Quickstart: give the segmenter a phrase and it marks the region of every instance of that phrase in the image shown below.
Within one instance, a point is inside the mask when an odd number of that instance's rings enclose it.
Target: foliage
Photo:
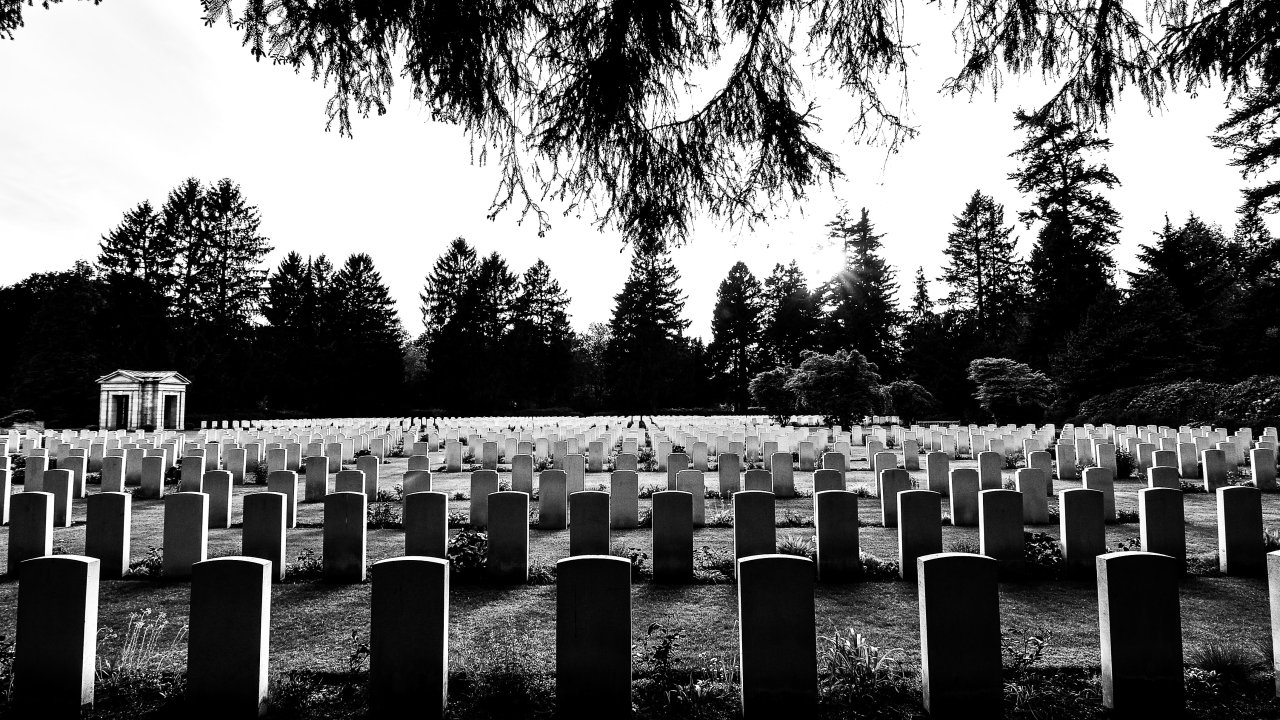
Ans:
[[[1214,673],[1223,684],[1236,686],[1245,685],[1254,673],[1265,667],[1261,659],[1253,649],[1247,646],[1223,641],[1215,641],[1194,647],[1188,654],[1188,663],[1193,666],[1202,670]]]
[[[304,548],[298,555],[295,561],[286,564],[285,582],[304,582],[322,579],[324,575],[323,557],[310,548]]]
[[[679,275],[669,255],[662,250],[635,247],[630,271],[621,291],[614,298],[615,304],[609,325],[609,338],[604,352],[612,399],[617,406],[632,411],[652,412],[655,408],[667,405],[675,398],[676,380],[681,377],[681,364],[685,362],[688,348],[683,334],[690,323],[683,318],[684,296],[677,286]]]
[[[926,414],[935,410],[937,406],[937,401],[929,391],[914,381],[893,381],[886,388],[886,392],[889,402],[888,410],[898,415],[903,423],[909,425]]]
[[[1024,364],[1007,358],[981,358],[970,361],[968,374],[969,380],[977,386],[976,398],[984,410],[1004,422],[1024,423],[1037,421],[1053,401],[1053,384],[1048,377]]]
[[[650,571],[647,567],[649,557],[648,553],[636,548],[628,546],[621,542],[615,542],[610,547],[610,555],[628,559],[631,565],[631,574],[632,582],[640,582]]]
[[[895,580],[899,578],[899,563],[895,560],[886,560],[865,551],[860,551],[861,572],[864,580],[876,581]]]
[[[955,220],[953,229],[948,235],[945,253],[949,261],[940,278],[952,288],[944,300],[988,347],[999,347],[1007,336],[1007,328],[1015,321],[1024,301],[1025,280],[1022,276],[1024,269],[1016,253],[1016,238],[1012,237],[1013,228],[1004,225],[1004,207],[991,197],[976,190]]]
[[[796,410],[797,400],[796,393],[787,386],[794,370],[784,367],[777,367],[758,374],[749,381],[748,388],[754,403],[762,408],[780,425]]]
[[[833,221],[827,223],[829,240],[840,243],[844,258],[844,268],[819,289],[819,298],[825,312],[822,331],[824,339],[823,347],[830,352],[838,352],[849,347],[851,339],[856,338],[858,350],[875,369],[882,372],[896,372],[901,351],[896,330],[905,317],[897,308],[897,290],[896,271],[888,265],[880,254],[882,234],[877,234],[870,220],[867,208],[861,208],[858,221],[854,221],[843,206]],[[802,353],[801,369],[805,361]]]
[[[1134,472],[1137,467],[1136,457],[1126,449],[1120,448],[1116,448],[1115,454],[1116,468],[1115,475],[1116,479],[1126,479],[1134,476]]]
[[[883,397],[879,391],[880,379],[875,367],[858,351],[845,349],[828,356],[811,351],[804,354],[800,365],[786,382],[786,387],[796,394],[799,406],[807,411],[823,415],[825,422],[848,427],[857,419],[873,414],[883,406]]]
[[[146,553],[141,557],[130,562],[126,575],[129,579],[146,580],[158,580],[162,579],[163,558],[162,549],[154,547],[149,547]]]
[[[816,559],[816,548],[813,536],[808,537],[797,535],[786,535],[779,539],[777,545],[777,552],[780,554],[793,555],[812,559]]]
[[[850,628],[843,632],[835,631],[830,635],[818,635],[819,700],[825,705],[843,708],[857,707],[865,711],[882,704],[907,704],[915,700],[916,684],[904,658],[905,652],[902,648],[883,648],[873,645],[866,636]]]
[[[731,552],[703,545],[695,549],[694,562],[694,581],[706,584],[714,584],[733,583],[735,575],[735,560]]]
[[[782,517],[775,521],[776,527],[813,527],[813,517],[808,515],[803,515],[790,508],[788,508],[783,511]]]
[[[487,562],[488,546],[487,534],[466,526],[450,539],[447,550],[451,574],[455,578],[461,581],[479,581],[483,576]]]
[[[367,520],[366,524],[368,529],[402,529],[404,525],[399,503],[395,502],[374,502],[367,505]]]
[[[734,706],[734,686],[739,681],[736,663],[701,653],[691,662],[681,657],[679,652],[686,633],[681,628],[654,622],[650,624],[633,654],[633,699],[642,716],[700,717],[704,711],[717,716]]]
[[[480,634],[470,645],[471,651],[451,665],[449,680],[449,716],[473,718],[548,717],[554,713],[554,676],[529,651],[525,634],[517,623],[507,619],[485,624],[475,631]]]
[[[718,287],[711,328],[713,341],[707,346],[708,357],[718,369],[718,374],[725,387],[720,396],[730,401],[735,412],[745,412],[748,402],[748,385],[760,363],[759,325],[762,311],[761,302],[762,287],[745,263],[738,261]]]
[[[762,351],[766,361],[778,367],[788,368],[798,364],[804,351],[814,349],[822,319],[818,299],[809,291],[805,275],[794,260],[788,265],[776,264],[772,272],[764,281],[761,338]],[[757,399],[757,404],[770,406]],[[783,405],[789,408],[792,401]],[[753,389],[753,399],[758,396]]]
[[[100,630],[98,640],[99,648],[112,645],[119,641],[119,649],[112,653],[102,652],[98,654],[95,683],[100,689],[132,682],[150,684],[154,691],[165,692],[180,679],[184,671],[188,625],[172,625],[164,611],[146,608],[129,613],[123,640],[111,629]]]
[[[36,414],[34,410],[28,409],[18,409],[10,412],[0,418],[0,428],[10,428],[17,424],[27,424],[35,422],[36,418]]]
[[[1030,577],[1036,577],[1048,579],[1060,577],[1065,568],[1065,564],[1061,552],[1061,547],[1056,539],[1046,533],[1040,532],[1024,532],[1024,573]]]

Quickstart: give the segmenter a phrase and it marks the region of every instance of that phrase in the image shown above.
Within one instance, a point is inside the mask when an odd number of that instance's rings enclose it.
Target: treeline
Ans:
[[[739,261],[719,285],[709,341],[688,337],[680,275],[660,243],[638,244],[609,320],[576,333],[569,325],[567,292],[541,259],[521,272],[496,253],[482,257],[462,238],[455,239],[427,272],[420,298],[424,333],[406,336],[386,287],[368,255],[354,254],[339,267],[325,257],[290,253],[272,270],[261,264],[272,248],[259,231],[259,215],[233,182],[183,181],[158,208],[143,201],[102,238],[97,261],[31,277],[0,291],[10,350],[0,356],[0,411],[27,407],[53,426],[94,423],[97,377],[115,368],[176,369],[192,379],[189,420],[204,416],[522,413],[795,410],[848,419],[864,411],[893,412],[903,417],[1024,422],[1095,416],[1123,399],[1160,397],[1162,384],[1198,381],[1244,387],[1249,377],[1280,375],[1280,247],[1255,209],[1244,209],[1230,233],[1190,215],[1166,222],[1139,251],[1140,266],[1120,282],[1112,255],[1121,220],[1106,193],[1120,183],[1103,160],[1110,141],[1065,122],[1019,112],[1016,123],[1027,139],[1015,153],[1021,208],[1013,213],[979,189],[957,210],[943,256],[911,276],[911,302],[900,307],[898,273],[882,258],[883,242],[868,209],[841,212],[827,224],[828,238],[843,249],[844,267],[812,288],[796,263],[778,264],[762,281]],[[1035,234],[1025,258],[1017,251],[1018,229]],[[1152,418],[1145,400],[1124,412]]]

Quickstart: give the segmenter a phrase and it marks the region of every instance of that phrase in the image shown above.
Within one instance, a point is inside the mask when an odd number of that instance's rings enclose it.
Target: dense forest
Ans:
[[[1016,152],[1018,205],[1013,211],[979,189],[958,209],[942,255],[928,267],[894,269],[882,257],[883,244],[902,241],[876,232],[874,208],[843,210],[827,224],[829,238],[844,249],[844,268],[812,287],[795,263],[777,265],[761,280],[739,261],[719,284],[709,340],[688,336],[679,276],[662,241],[633,243],[631,269],[615,297],[611,320],[579,332],[569,326],[568,295],[542,260],[521,271],[495,252],[483,257],[463,238],[454,239],[426,272],[420,297],[424,333],[407,336],[382,278],[367,255],[355,253],[343,261],[291,251],[273,268],[263,266],[272,242],[261,235],[259,212],[232,181],[184,180],[158,206],[143,200],[102,236],[98,257],[60,272],[38,273],[0,290],[0,317],[6,317],[10,351],[0,355],[0,413],[28,408],[52,427],[96,422],[96,378],[116,368],[175,369],[191,379],[188,421],[211,417],[608,412],[804,410],[826,414],[824,398],[849,396],[813,380],[839,366],[881,390],[866,406],[924,419],[1023,421],[1072,418],[1100,408],[1122,416],[1125,403],[1156,383],[1189,395],[1279,372],[1280,249],[1254,203],[1245,203],[1234,227],[1221,229],[1191,214],[1168,218],[1139,249],[1137,270],[1119,274],[1112,254],[1122,220],[1106,194],[1120,183],[1104,161],[1110,141],[1068,122],[1020,112],[1016,124],[1025,141]],[[1033,398],[1015,407],[992,404],[985,390],[1009,379],[1013,371]],[[1016,251],[1019,231],[1034,237],[1026,257]],[[904,281],[912,289],[909,305],[897,301]],[[783,393],[788,378],[809,378]]]

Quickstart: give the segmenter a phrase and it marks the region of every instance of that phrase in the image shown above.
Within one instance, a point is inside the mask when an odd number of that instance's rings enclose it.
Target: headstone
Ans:
[[[661,491],[652,496],[652,526],[653,578],[655,582],[690,582],[693,575],[693,500],[691,493],[678,491]]]
[[[603,472],[605,451],[603,442],[599,441],[591,441],[588,446],[587,468],[588,472],[595,473]]]
[[[979,518],[978,494],[980,490],[979,471],[966,468],[955,468],[950,471],[950,510],[952,525],[956,527],[973,527],[978,525]]]
[[[460,442],[456,440],[446,440],[445,447],[445,472],[452,473],[461,472],[462,456],[462,447]]]
[[[693,469],[702,472],[708,472],[708,445],[704,442],[698,442],[693,444],[692,453],[692,457]]]
[[[130,561],[131,513],[131,495],[123,492],[106,492],[91,495],[87,500],[87,514],[85,540],[85,555],[100,560],[100,578],[110,580],[120,580],[128,570]]]
[[[1046,480],[1046,496],[1050,496],[1054,494],[1053,481],[1053,464],[1052,455],[1046,451],[1037,451],[1031,453],[1028,457],[1026,466],[1030,469],[1038,469],[1042,471]]]
[[[67,528],[71,526],[72,514],[73,477],[70,471],[59,469],[45,470],[43,481],[44,491],[52,495],[54,508],[53,523],[55,528]]]
[[[942,552],[941,494],[927,490],[906,490],[897,494],[898,537],[900,578],[913,580],[917,571],[917,558]]]
[[[429,471],[431,468],[430,456],[423,454],[421,455],[413,455],[408,458],[407,470],[425,470]]]
[[[517,454],[512,460],[512,469],[511,490],[519,492],[523,492],[531,496],[533,492],[533,456],[528,454]]]
[[[748,469],[744,476],[743,489],[747,491],[758,491],[773,492],[773,481],[771,471],[760,469]]]
[[[914,440],[908,439],[903,441],[903,466],[906,471],[918,471],[920,468],[918,443]]]
[[[43,492],[43,477],[48,465],[48,458],[41,455],[29,455],[27,458],[24,473],[24,477],[23,488],[24,492]]]
[[[979,453],[979,477],[981,490],[1001,489],[1003,484],[1002,475],[1004,460],[1002,453],[988,451]]]
[[[790,453],[775,452],[770,458],[770,469],[772,476],[773,491],[777,497],[783,498],[795,497],[793,466]]]
[[[769,554],[746,557],[738,562],[738,596],[742,717],[746,720],[774,719],[784,717],[807,718],[817,716],[817,676],[816,625],[814,606],[814,570],[812,561],[797,556]],[[778,612],[778,608],[787,608],[787,612]]]
[[[931,717],[948,718],[978,717],[997,718],[1002,715],[1003,694],[1001,629],[999,611],[998,563],[991,558],[969,553],[942,553],[918,558],[918,602],[923,703]]]
[[[638,474],[634,471],[619,470],[612,472],[610,480],[610,527],[616,529],[630,529],[638,526]]]
[[[188,627],[187,698],[190,705],[211,717],[256,717],[266,712],[268,681],[272,563],[264,559],[245,557],[223,557],[198,563],[192,568],[190,612]]]
[[[511,491],[500,491],[489,496],[489,543],[486,564],[486,575],[493,581],[503,583],[524,583],[528,581],[529,549],[529,497],[526,493]],[[563,480],[563,471],[543,471],[541,482],[545,482],[548,473],[557,473]],[[545,498],[545,487],[541,490]]]
[[[447,706],[450,567],[447,559],[410,556],[379,561],[371,567],[372,590],[370,594],[369,691],[370,708],[375,717],[394,717],[412,706],[415,717],[443,720]]]
[[[1117,518],[1115,501],[1114,478],[1113,471],[1100,467],[1089,467],[1084,470],[1083,487],[1087,489],[1097,490],[1103,493],[1104,501],[1104,522],[1115,523]]]
[[[402,480],[402,497],[418,492],[428,492],[432,491],[432,475],[429,471],[421,470],[404,472]]]
[[[997,560],[1003,570],[1018,571],[1023,567],[1024,558],[1023,499],[1020,491],[998,489],[994,490],[984,490],[979,493],[979,533],[981,554]]]
[[[583,555],[561,560],[557,563],[556,600],[556,704],[559,718],[621,718],[630,716],[632,684],[631,659],[631,563],[627,559],[605,555]]]
[[[323,538],[322,550],[324,579],[329,582],[348,583],[364,582],[366,574],[366,558],[367,536],[366,529],[367,499],[363,492],[335,492],[324,497]]]
[[[304,497],[304,502],[323,502],[328,492],[328,459],[322,456],[310,456],[304,459],[305,474]]]
[[[1171,556],[1178,561],[1179,569],[1185,566],[1186,550],[1183,493],[1180,489],[1162,488],[1143,488],[1138,491],[1138,506],[1141,548],[1145,552],[1158,553]]]
[[[286,562],[286,537],[288,496],[283,493],[269,491],[246,494],[243,501],[243,523],[242,556],[261,559],[271,563],[270,575],[276,583],[285,580]],[[276,471],[293,475],[292,471]]]
[[[630,453],[623,453],[616,456],[616,471],[627,471],[636,472],[638,468],[637,455]]]
[[[1250,451],[1250,459],[1252,478],[1257,488],[1263,491],[1273,491],[1277,489],[1276,452],[1270,448],[1256,448]]]
[[[911,491],[911,478],[907,471],[903,469],[892,468],[881,471],[879,478],[879,490],[878,495],[880,499],[882,526],[888,528],[897,526],[897,496],[899,492]]]
[[[692,470],[685,470],[677,473],[675,489],[682,492],[688,492],[692,497],[693,519],[695,528],[705,526],[705,479],[702,471]]]
[[[676,487],[676,476],[678,472],[689,469],[690,465],[689,457],[684,453],[671,453],[666,456],[667,489],[673,491]]]
[[[496,471],[498,464],[498,447],[496,442],[484,442],[481,446],[481,461],[482,469]]]
[[[267,488],[269,492],[282,494],[285,498],[284,504],[285,514],[285,527],[291,529],[296,527],[297,517],[297,472],[286,470],[269,474]]]
[[[125,487],[124,480],[124,458],[120,456],[104,456],[102,461],[101,482],[101,492],[123,492]]]
[[[372,502],[376,500],[378,490],[380,470],[380,460],[373,454],[362,456],[356,458],[356,469],[363,473],[364,481],[364,491],[369,501]]]
[[[1147,469],[1147,484],[1149,488],[1160,488],[1176,490],[1181,492],[1181,482],[1179,473],[1177,468],[1165,466],[1154,466]]]
[[[748,556],[772,554],[777,552],[775,516],[775,497],[772,492],[754,491],[743,491],[733,495],[734,518],[733,535],[735,566],[736,561]]]
[[[722,498],[730,498],[740,490],[740,481],[741,465],[739,455],[723,453],[718,456],[718,464],[717,468],[720,494]]]
[[[1256,488],[1241,486],[1228,486],[1217,489],[1217,514],[1219,570],[1225,574],[1246,576],[1263,574],[1265,566],[1265,550],[1263,542],[1261,491]]]
[[[205,561],[207,553],[210,499],[207,494],[199,492],[178,492],[165,496],[164,504],[162,575],[167,579],[185,579],[190,578],[193,564]]]
[[[1276,697],[1280,697],[1280,549],[1267,554],[1267,569],[1271,635],[1272,663],[1275,680]]]
[[[54,499],[51,493],[25,491],[12,497],[7,551],[8,559],[8,574],[11,578],[19,576],[21,563],[30,559],[51,555],[53,547],[53,512]]]
[[[203,491],[209,498],[208,509],[208,521],[210,529],[226,529],[230,527],[232,520],[232,478],[230,472],[219,470],[205,472],[203,480]]]
[[[1204,451],[1202,455],[1203,473],[1203,482],[1205,491],[1211,493],[1215,492],[1220,488],[1225,486],[1227,482],[1227,466],[1225,454],[1222,450],[1211,449]]]
[[[1102,674],[1101,679],[1103,705],[1119,717],[1160,717],[1180,715],[1184,713],[1183,656],[1178,582],[1181,572],[1177,563],[1169,556],[1143,552],[1117,552],[1097,556],[1096,565]]]
[[[585,458],[580,454],[572,453],[564,456],[563,462],[563,466],[566,476],[566,483],[569,494],[571,494],[585,490]]]
[[[818,579],[824,582],[839,582],[855,578],[860,574],[858,501],[855,493],[847,491],[824,491],[815,494],[815,516],[817,568]]]
[[[72,473],[72,497],[78,499],[86,498],[86,487],[85,483],[87,462],[83,455],[69,455],[59,460],[58,468]]]
[[[1063,480],[1077,480],[1080,476],[1077,467],[1077,453],[1076,448],[1073,444],[1065,443],[1059,443],[1056,447],[1056,466],[1058,479]]]
[[[931,452],[926,455],[927,489],[936,492],[945,497],[949,496],[949,481],[950,461],[946,452]]]
[[[1103,492],[1082,488],[1074,488],[1059,492],[1060,538],[1061,550],[1068,572],[1077,576],[1089,574],[1094,568],[1096,557],[1106,552],[1105,538],[1104,497]]]
[[[427,491],[413,493],[404,496],[403,522],[405,531],[405,555],[438,558],[447,561],[448,529],[448,497],[445,493]]]
[[[491,494],[499,491],[499,475],[496,471],[487,469],[472,472],[470,480],[470,493],[469,516],[470,524],[478,528],[488,527],[488,499]]]
[[[570,556],[601,555],[608,555],[610,549],[609,538],[610,497],[608,493],[597,491],[581,491],[573,493],[569,496],[570,513]]]
[[[1047,496],[1046,491],[1047,479],[1043,470],[1030,468],[1022,468],[1015,471],[1015,489],[1022,495],[1022,518],[1024,523],[1032,525],[1042,525],[1049,523]]]
[[[12,706],[16,717],[41,718],[80,718],[82,711],[93,707],[97,641],[100,562],[95,558],[73,555],[50,555],[26,560],[17,590],[16,634],[12,663]]]
[[[566,472],[562,470],[545,470],[539,474],[539,530],[562,530],[568,526],[568,493]]]

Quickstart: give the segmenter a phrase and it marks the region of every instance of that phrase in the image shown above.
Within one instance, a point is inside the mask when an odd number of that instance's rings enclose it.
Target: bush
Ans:
[[[610,555],[627,559],[631,564],[631,574],[632,582],[640,582],[648,572],[647,566],[649,555],[639,549],[627,546],[621,542],[610,545]]]
[[[783,513],[782,517],[775,522],[776,527],[813,527],[813,520],[812,516],[802,515],[791,509],[786,509]]]
[[[290,583],[312,581],[323,579],[324,574],[323,557],[310,548],[304,548],[293,563],[286,563],[285,582]]]
[[[779,540],[777,546],[777,553],[802,557],[816,559],[816,551],[812,537],[807,537],[796,535],[787,535]]]
[[[447,551],[452,576],[462,581],[475,581],[481,579],[485,570],[488,546],[487,534],[468,527],[463,529],[450,540]]]
[[[914,714],[916,686],[903,658],[905,651],[901,648],[885,649],[872,645],[867,637],[849,628],[846,632],[818,637],[819,693],[821,703],[845,708],[858,708],[859,714],[869,717],[904,717]],[[873,708],[887,705],[902,705],[901,711],[878,713]]]
[[[0,427],[8,428],[12,427],[16,424],[30,424],[36,422],[36,414],[34,410],[28,409],[18,409],[0,417]]]
[[[149,547],[147,552],[142,557],[130,562],[126,575],[129,579],[140,580],[162,580],[163,555],[161,549],[154,547]]]
[[[695,582],[710,584],[732,583],[734,579],[735,560],[732,554],[723,550],[715,549],[708,546],[702,546],[695,551],[694,564],[694,576]]]
[[[1024,573],[1029,576],[1044,578],[1055,578],[1061,576],[1065,566],[1061,553],[1061,548],[1057,540],[1048,534],[1041,532],[1024,532]]]
[[[387,502],[375,502],[369,504],[367,508],[367,528],[372,529],[403,529],[404,525],[401,511],[397,503]]]
[[[1225,642],[1211,642],[1194,648],[1189,654],[1188,663],[1202,670],[1215,673],[1225,685],[1243,685],[1247,683],[1254,672],[1262,666],[1262,659],[1252,649],[1242,645]]]
[[[1137,464],[1132,453],[1125,449],[1117,448],[1115,453],[1116,467],[1116,471],[1115,475],[1117,479],[1123,479],[1132,477]]]
[[[882,559],[875,555],[864,551],[860,551],[860,559],[862,567],[862,577],[866,580],[897,580],[899,576],[899,563],[895,560],[888,560]]]

